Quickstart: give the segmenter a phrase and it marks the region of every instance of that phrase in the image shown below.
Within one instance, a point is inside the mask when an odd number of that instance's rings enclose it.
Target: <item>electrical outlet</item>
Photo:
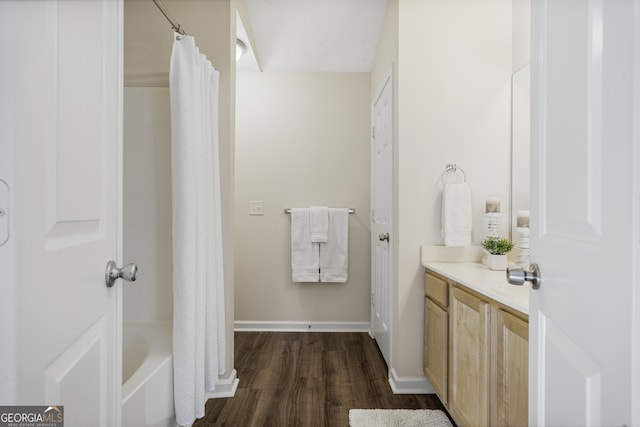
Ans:
[[[249,201],[249,215],[255,216],[259,216],[264,215],[264,202],[262,201]]]

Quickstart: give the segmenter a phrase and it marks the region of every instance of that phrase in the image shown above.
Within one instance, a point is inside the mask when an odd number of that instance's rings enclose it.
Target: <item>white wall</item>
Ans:
[[[503,210],[508,211],[509,177],[511,41],[511,0],[488,0],[480,2],[473,0],[417,0],[397,3],[397,22],[389,24],[389,31],[383,34],[383,43],[396,37],[398,41],[397,68],[397,185],[397,260],[393,366],[400,377],[422,377],[423,327],[423,270],[420,264],[420,248],[421,244],[440,245],[441,174],[446,163],[455,163],[465,171],[472,191],[473,215],[473,244],[478,244],[487,235],[483,212],[486,198],[495,194],[502,199]],[[371,89],[376,90],[381,83],[376,72]],[[500,229],[502,234],[508,235],[506,218]],[[386,61],[393,60],[393,54],[385,53]],[[377,69],[384,69],[385,64],[376,62]],[[394,13],[395,1],[388,3]]]
[[[257,73],[245,72],[237,75],[236,147],[235,288],[235,307],[236,321],[302,321],[369,322],[370,267],[369,184],[370,82],[369,73]],[[312,204],[356,208],[356,215],[350,215],[349,252],[349,278],[346,284],[319,283],[303,284],[292,282],[290,256],[290,216],[283,213],[284,207],[308,207]],[[264,200],[264,216],[248,216],[250,200]]]
[[[531,29],[531,0],[512,0],[512,32],[513,36],[512,57],[512,69],[514,72],[520,68],[531,60],[530,53]]]
[[[126,263],[135,262],[139,269],[137,280],[123,286],[123,322],[172,322],[173,312],[171,214],[171,139],[169,93],[169,87],[127,87],[124,91],[124,227],[123,258]]]

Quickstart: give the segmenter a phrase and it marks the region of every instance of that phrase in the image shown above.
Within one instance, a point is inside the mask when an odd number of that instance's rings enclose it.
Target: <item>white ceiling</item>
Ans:
[[[255,45],[249,47],[256,50],[260,68],[264,71],[346,72],[367,72],[371,70],[386,8],[387,0],[246,0],[248,21],[243,23],[253,38]],[[258,70],[250,52],[237,63],[238,70]],[[243,34],[244,29],[240,26],[238,36],[249,45],[248,35]]]

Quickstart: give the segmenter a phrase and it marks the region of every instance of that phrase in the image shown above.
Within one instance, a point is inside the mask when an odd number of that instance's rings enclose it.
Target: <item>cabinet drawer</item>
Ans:
[[[425,273],[425,292],[426,296],[430,298],[435,302],[439,304],[443,307],[448,307],[448,299],[447,297],[448,287],[448,283],[435,276],[429,273]]]

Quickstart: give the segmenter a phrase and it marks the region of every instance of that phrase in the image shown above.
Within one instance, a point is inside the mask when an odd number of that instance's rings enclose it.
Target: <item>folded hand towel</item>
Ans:
[[[470,189],[466,183],[446,183],[442,195],[442,235],[445,246],[470,246],[471,240],[472,218]]]
[[[318,243],[326,243],[328,240],[329,220],[328,207],[324,206],[310,206],[310,222],[311,242]]]
[[[328,241],[320,245],[320,282],[336,282],[343,283],[347,281],[348,261],[348,244],[349,222],[349,213],[347,208],[329,208],[329,232]]]
[[[295,282],[319,282],[319,243],[312,243],[310,237],[310,210],[306,208],[291,208],[291,248],[292,280]]]

